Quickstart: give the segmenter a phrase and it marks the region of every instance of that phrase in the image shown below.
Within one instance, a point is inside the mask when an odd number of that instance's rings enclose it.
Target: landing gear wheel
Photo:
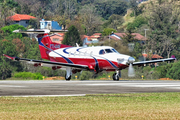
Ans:
[[[113,76],[113,80],[115,81],[119,81],[119,75],[116,73],[114,73]]]
[[[65,77],[66,81],[70,81],[71,77],[71,75],[67,78],[65,73]]]

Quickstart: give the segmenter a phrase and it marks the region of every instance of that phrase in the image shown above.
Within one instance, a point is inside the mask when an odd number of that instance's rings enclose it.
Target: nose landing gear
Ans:
[[[120,70],[116,70],[116,73],[112,74],[114,75],[112,76],[114,81],[119,81],[119,78],[121,78],[121,71]]]

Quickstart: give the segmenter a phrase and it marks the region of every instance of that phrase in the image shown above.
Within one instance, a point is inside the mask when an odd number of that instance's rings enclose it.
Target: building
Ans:
[[[64,38],[65,33],[56,33],[49,35],[49,36],[52,42],[59,43],[57,44],[62,44],[62,42]]]
[[[117,40],[122,40],[120,39],[126,35],[126,33],[114,33],[109,36],[111,40],[112,39]],[[134,38],[138,40],[142,43],[144,44],[147,39],[147,38],[138,33],[132,33],[132,35],[136,36]]]
[[[18,24],[23,26],[26,27],[29,25],[29,21],[32,19],[36,19],[37,18],[26,14],[16,14],[7,18],[8,20],[12,21],[12,24]]]
[[[83,35],[82,34],[81,39],[83,42],[83,46],[86,46],[90,44],[97,43],[99,42],[99,38],[100,39],[102,34],[100,33],[95,33],[91,36]]]
[[[62,30],[62,26],[59,25],[58,22],[54,21],[45,21],[43,18],[40,22],[40,29],[44,29],[57,30]]]

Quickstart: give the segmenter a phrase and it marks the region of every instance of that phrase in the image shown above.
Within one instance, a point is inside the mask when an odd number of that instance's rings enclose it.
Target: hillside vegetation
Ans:
[[[146,52],[148,55],[157,54],[165,58],[175,55],[178,61],[180,57],[180,41],[179,30],[180,26],[179,21],[180,20],[179,1],[159,0],[147,1],[140,4],[137,4],[136,0],[124,1],[126,0],[30,0],[0,0],[0,45],[1,43],[0,52],[0,78],[5,79],[13,76],[17,72],[32,72],[39,73],[45,76],[51,77],[52,76],[64,76],[65,72],[60,70],[56,71],[53,71],[49,68],[35,68],[30,65],[23,63],[19,63],[11,61],[6,59],[2,54],[7,54],[11,56],[15,56],[32,59],[41,59],[38,46],[37,41],[21,34],[15,34],[11,32],[16,29],[20,29],[39,28],[39,21],[43,18],[46,20],[54,20],[68,29],[73,25],[80,35],[91,35],[94,33],[99,32],[103,34],[102,40],[104,43],[98,45],[110,45],[110,44],[105,36],[111,34],[112,31],[120,32],[124,32],[134,38],[130,33],[139,33],[145,36],[145,28],[147,40],[145,44],[140,44],[134,39],[131,40],[135,45],[133,52],[128,51],[128,47],[126,43],[130,40],[124,39],[121,41],[111,41],[111,46],[116,48],[120,53],[128,54],[134,57],[138,61],[139,56],[142,56],[142,52]],[[8,16],[16,14],[26,14],[31,15],[36,17],[38,19],[30,21],[30,26],[23,28],[23,26],[11,25],[12,21],[8,20]],[[163,74],[161,67],[155,68],[152,66],[149,68],[136,68],[137,75],[136,78],[140,78],[141,74],[149,74],[148,70],[153,71],[154,78],[166,77],[170,77],[175,79],[179,79],[179,77],[175,77],[170,74],[172,73]],[[169,68],[173,72],[175,65],[171,65],[162,64],[162,67]],[[87,79],[91,78],[92,74],[90,73]],[[83,79],[79,73],[77,77]],[[85,72],[81,74],[84,76],[83,74],[88,74]],[[151,59],[149,56],[147,59]],[[152,78],[151,76],[146,78]],[[123,72],[126,73],[126,70]],[[143,72],[147,71],[147,73]],[[103,73],[99,75],[103,75]]]

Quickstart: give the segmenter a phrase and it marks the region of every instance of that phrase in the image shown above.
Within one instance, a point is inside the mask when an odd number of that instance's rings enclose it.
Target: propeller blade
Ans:
[[[135,76],[135,72],[133,67],[132,64],[132,62],[129,66],[128,73],[129,78],[130,77],[134,77]]]

